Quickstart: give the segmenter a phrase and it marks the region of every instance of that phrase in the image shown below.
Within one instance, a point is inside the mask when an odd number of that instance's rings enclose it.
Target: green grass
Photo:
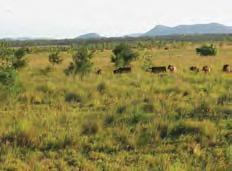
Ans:
[[[194,46],[186,49],[174,49],[169,52],[157,49],[140,51],[139,59],[132,63],[133,69],[132,74],[112,75],[113,65],[110,61],[111,51],[97,52],[93,59],[94,67],[103,69],[102,75],[96,75],[94,71],[83,79],[68,77],[63,73],[71,58],[70,54],[62,53],[64,60],[63,64],[53,67],[48,63],[48,53],[31,54],[27,56],[29,65],[18,73],[22,86],[19,93],[9,94],[1,86],[0,93],[0,170],[142,170],[231,170],[232,142],[232,74],[225,74],[221,72],[223,64],[232,64],[232,47],[226,47],[220,50],[219,56],[206,58],[195,55]],[[143,55],[151,55],[153,65],[167,65],[172,64],[178,67],[177,73],[167,73],[160,76],[142,71]],[[188,68],[193,65],[201,66],[210,65],[213,69],[212,73],[206,74],[201,73],[195,74],[190,72]]]

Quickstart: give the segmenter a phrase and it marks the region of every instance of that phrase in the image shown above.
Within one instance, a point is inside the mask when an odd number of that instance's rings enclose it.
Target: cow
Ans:
[[[101,69],[98,69],[96,72],[97,75],[101,75],[102,71]]]
[[[148,69],[150,72],[155,73],[160,73],[167,72],[167,70],[166,66],[159,66],[157,67],[152,67]]]
[[[208,66],[203,66],[202,70],[204,73],[208,73],[211,72],[211,68]]]
[[[169,65],[168,68],[169,71],[172,72],[176,72],[177,70],[177,68],[175,66],[171,65]]]
[[[128,73],[130,73],[132,69],[130,68],[132,67],[121,67],[116,69],[112,72],[115,74]]]
[[[228,73],[232,72],[231,71],[230,65],[227,64],[223,66],[223,72]]]
[[[200,73],[200,69],[196,66],[191,66],[190,69],[190,71],[198,73],[199,71]]]

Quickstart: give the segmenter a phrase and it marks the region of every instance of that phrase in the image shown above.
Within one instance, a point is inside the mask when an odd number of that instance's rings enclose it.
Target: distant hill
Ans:
[[[87,34],[81,35],[76,38],[77,39],[81,39],[85,40],[92,39],[101,39],[102,38],[99,34],[95,33],[89,33]]]
[[[181,25],[174,27],[169,27],[161,25],[157,25],[156,27],[149,31],[144,34],[143,35],[143,36],[150,37],[158,36],[177,35],[184,35],[203,34],[231,34],[232,32],[232,27],[231,27],[216,23],[211,23],[209,24],[204,24],[186,25]]]
[[[142,33],[133,33],[135,34],[130,34],[125,36],[125,37],[129,37],[134,38],[140,37],[144,34]]]

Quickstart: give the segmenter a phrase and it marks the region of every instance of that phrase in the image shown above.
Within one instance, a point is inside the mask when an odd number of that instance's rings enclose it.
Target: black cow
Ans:
[[[102,70],[100,69],[99,68],[96,72],[97,75],[101,75],[102,74]]]
[[[159,66],[157,67],[153,67],[149,68],[149,71],[153,73],[160,73],[167,72],[167,70],[166,66]]]
[[[196,66],[191,66],[190,69],[190,71],[197,72],[197,73],[200,72],[200,68],[199,68]]]
[[[116,69],[112,72],[115,74],[128,73],[130,73],[132,69],[130,68],[132,67],[121,67]]]

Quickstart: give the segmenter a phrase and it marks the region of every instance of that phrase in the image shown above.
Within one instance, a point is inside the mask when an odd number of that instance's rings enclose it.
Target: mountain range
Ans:
[[[77,37],[76,39],[84,39],[82,40],[89,39],[99,39],[103,38],[103,37],[96,33],[87,33],[89,34],[84,34]]]
[[[149,37],[165,36],[180,35],[194,35],[213,34],[232,34],[232,26],[227,26],[222,24],[216,23],[210,23],[208,24],[204,24],[184,25],[180,25],[173,27],[171,27],[163,25],[158,25],[153,28],[150,30],[144,33],[135,33],[127,35],[118,38],[130,37],[129,38]],[[86,34],[83,34],[73,39],[76,40],[88,40],[90,39],[95,40],[107,38],[100,35],[96,33],[90,33]],[[40,38],[24,37],[21,37],[17,38],[5,38],[1,40],[14,40],[25,41],[30,40],[28,41],[39,40],[53,40],[50,38]]]
[[[230,26],[226,26],[221,24],[215,23],[211,23],[207,24],[203,24],[185,25],[179,25],[175,27],[170,27],[163,25],[158,25],[152,29],[147,32],[143,33],[138,33],[126,35],[125,37],[130,37],[134,38],[141,37],[152,37],[161,36],[180,35],[185,35],[204,34],[232,34],[232,27]],[[78,39],[96,39],[105,38],[96,33],[89,33],[87,34],[82,35],[78,37],[76,38]]]
[[[181,25],[174,27],[170,27],[162,25],[157,25],[156,27],[149,31],[144,34],[143,35],[143,36],[148,37],[160,36],[177,35],[185,35],[204,34],[231,34],[232,32],[232,27],[216,23],[212,23],[208,24],[204,24],[186,25]]]

